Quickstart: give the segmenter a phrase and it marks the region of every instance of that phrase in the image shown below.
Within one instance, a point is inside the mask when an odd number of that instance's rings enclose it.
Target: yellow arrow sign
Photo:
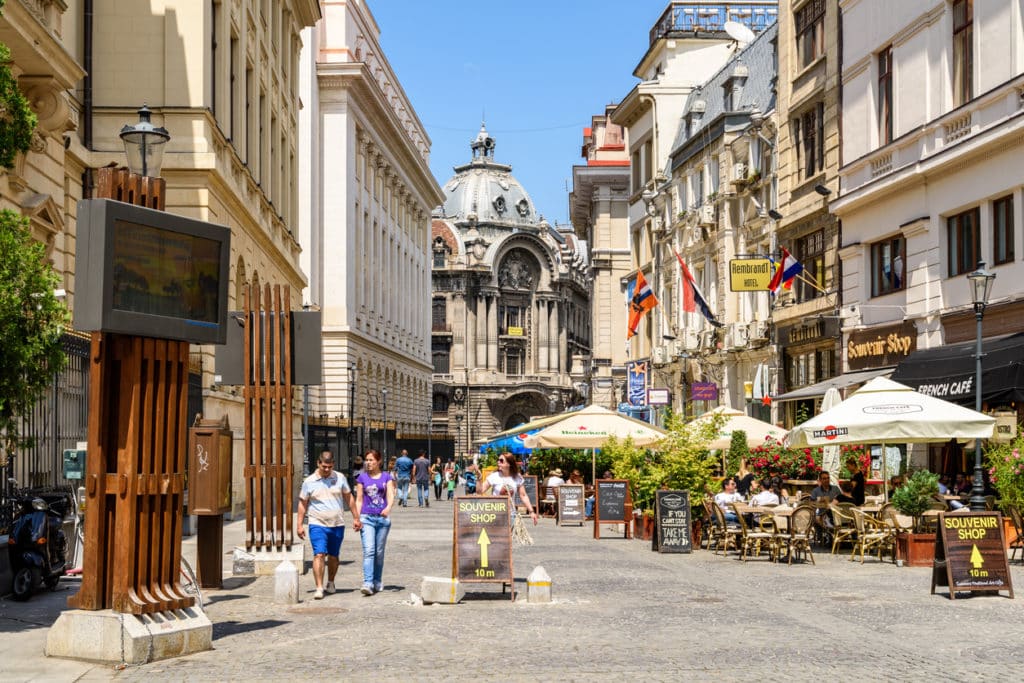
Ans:
[[[481,529],[481,532],[477,542],[480,547],[481,562],[479,567],[483,568],[488,567],[488,547],[491,542],[486,532],[486,529]]]
[[[972,550],[969,560],[975,569],[981,568],[983,564],[983,559],[981,554],[976,544],[974,544]]]

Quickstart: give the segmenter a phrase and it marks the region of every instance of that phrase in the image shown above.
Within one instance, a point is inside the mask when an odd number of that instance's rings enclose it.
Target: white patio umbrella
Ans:
[[[655,426],[596,405],[591,405],[581,410],[565,414],[559,419],[526,439],[524,444],[529,448],[599,448],[612,436],[622,440],[630,437],[637,446],[648,446],[656,443],[666,436],[665,431]],[[596,482],[596,459],[592,451],[592,477]]]
[[[727,406],[719,406],[692,421],[694,423],[710,422],[717,415],[725,416],[725,420],[716,438],[708,444],[708,449],[726,449],[730,448],[733,431],[742,431],[746,433],[748,447],[755,448],[762,445],[767,438],[773,438],[781,441],[787,434],[786,430],[749,416],[737,409]]]
[[[887,470],[885,460],[885,443],[922,443],[947,441],[952,438],[962,440],[991,438],[996,419],[976,411],[918,392],[911,388],[883,377],[878,377],[871,380],[840,404],[793,428],[787,437],[787,443],[793,447],[823,446],[862,443],[882,443],[883,473]],[[884,489],[887,500],[888,488],[885,480]]]
[[[823,447],[822,460],[822,468],[830,473],[833,481],[837,481],[839,477],[840,469],[841,464],[839,460],[840,446],[834,444]],[[836,387],[829,387],[825,393],[822,400],[820,412],[824,412],[833,408],[843,401],[839,391]]]

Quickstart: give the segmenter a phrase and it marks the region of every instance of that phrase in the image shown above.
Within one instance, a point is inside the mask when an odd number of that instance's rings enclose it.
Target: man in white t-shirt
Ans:
[[[737,486],[735,478],[729,477],[722,482],[723,490],[714,496],[714,502],[723,510],[727,522],[737,523],[738,519],[734,511],[730,506],[731,503],[740,502],[744,500],[742,495],[738,493],[736,489]]]
[[[561,469],[556,468],[549,472],[549,476],[544,485],[547,487],[558,487],[565,483],[564,479],[562,477],[563,474]]]

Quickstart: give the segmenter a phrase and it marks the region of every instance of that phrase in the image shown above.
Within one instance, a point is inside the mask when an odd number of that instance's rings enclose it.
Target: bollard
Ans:
[[[527,579],[527,593],[528,603],[547,603],[551,602],[551,579],[542,566],[537,566],[530,574]]]
[[[281,561],[278,565],[274,572],[275,588],[275,603],[280,604],[293,604],[298,602],[298,591],[299,577],[297,569],[292,562],[286,561]]]

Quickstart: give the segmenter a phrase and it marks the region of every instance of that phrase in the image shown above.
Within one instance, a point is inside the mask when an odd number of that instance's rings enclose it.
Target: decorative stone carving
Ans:
[[[534,274],[531,266],[519,252],[513,252],[501,265],[498,275],[498,285],[504,289],[523,290],[532,290],[534,283]]]

